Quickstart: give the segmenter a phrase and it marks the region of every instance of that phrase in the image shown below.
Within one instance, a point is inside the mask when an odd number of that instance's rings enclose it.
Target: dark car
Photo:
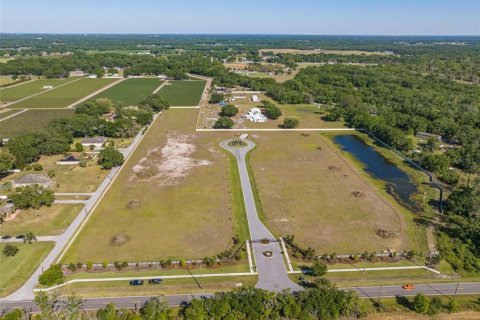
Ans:
[[[18,235],[17,234],[16,239],[22,239],[26,236],[22,235]]]
[[[13,238],[9,235],[4,235],[6,236],[2,236],[2,239],[9,239]]]
[[[150,284],[162,284],[160,283],[164,280],[160,279],[151,279],[147,282]]]
[[[129,282],[130,285],[135,286],[140,286],[144,284],[144,281],[142,280],[133,280]]]

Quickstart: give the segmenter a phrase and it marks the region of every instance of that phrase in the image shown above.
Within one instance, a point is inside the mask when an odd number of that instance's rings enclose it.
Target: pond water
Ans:
[[[375,178],[382,180],[386,183],[386,191],[393,196],[401,204],[411,210],[416,211],[420,211],[421,209],[419,205],[414,201],[411,198],[418,190],[416,186],[405,172],[396,166],[390,163],[370,146],[366,144],[357,137],[353,135],[340,135],[333,138],[334,142],[340,146],[342,150],[350,153],[364,165],[365,171]]]

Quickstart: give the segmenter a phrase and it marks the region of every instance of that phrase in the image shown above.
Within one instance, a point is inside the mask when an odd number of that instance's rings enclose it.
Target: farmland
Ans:
[[[252,137],[259,144],[249,157],[267,226],[278,236],[293,234],[299,245],[314,248],[320,253],[330,252],[345,253],[382,250],[392,248],[398,250],[412,249],[408,234],[409,223],[399,210],[383,197],[358,170],[326,142],[324,137],[317,133],[306,134],[285,132],[256,134]],[[397,236],[390,238],[382,238],[376,234],[380,228],[393,232]]]
[[[228,159],[217,144],[222,137],[215,133],[203,135],[198,135],[193,131],[198,111],[184,109],[168,111],[160,115],[155,121],[133,155],[127,162],[83,229],[66,254],[63,261],[145,261],[158,260],[164,258],[200,258],[217,254],[232,245],[231,237],[234,235],[228,190]]]
[[[205,85],[205,81],[201,80],[190,80],[188,81],[169,81],[170,85],[166,85],[159,91],[159,95],[163,98],[169,101],[171,106],[194,106],[198,105],[204,89]]]
[[[0,112],[0,120],[12,115],[13,114],[17,113],[21,110],[3,110],[1,111]]]
[[[46,127],[50,121],[54,119],[72,116],[74,112],[74,109],[55,110],[29,110],[9,119],[2,121],[0,127],[0,135],[3,137],[13,137],[29,132]]]
[[[44,86],[53,86],[54,88],[58,86],[79,79],[77,78],[69,78],[67,79],[42,79],[28,82],[10,87],[0,89],[0,102],[13,102],[26,97],[46,91],[48,89],[43,89]]]
[[[138,105],[141,98],[146,96],[152,93],[156,88],[162,84],[162,81],[155,78],[135,78],[131,79],[128,79],[108,89],[93,97],[92,99],[103,98],[108,98],[115,102],[121,102],[127,105]]]
[[[106,79],[108,78],[98,79],[82,78],[59,88],[54,89],[33,97],[21,101],[10,106],[12,108],[64,108],[84,97],[87,95],[92,93],[113,82],[119,79]]]

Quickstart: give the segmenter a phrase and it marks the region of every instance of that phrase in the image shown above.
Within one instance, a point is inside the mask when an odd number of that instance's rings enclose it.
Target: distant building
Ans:
[[[47,188],[52,182],[52,181],[47,175],[43,174],[27,174],[13,181],[12,184],[14,188],[21,187],[23,187],[37,184],[45,188]]]
[[[108,138],[102,137],[93,137],[91,138],[84,138],[81,143],[82,145],[83,146],[88,149],[93,145],[94,146],[94,150],[98,150],[103,149],[103,147],[107,139]]]
[[[56,164],[61,165],[74,165],[79,164],[80,161],[79,158],[74,155],[67,155],[62,159],[56,162]]]
[[[416,136],[420,139],[425,139],[434,138],[440,141],[441,141],[442,137],[441,135],[433,134],[434,133],[422,132],[418,132]]]

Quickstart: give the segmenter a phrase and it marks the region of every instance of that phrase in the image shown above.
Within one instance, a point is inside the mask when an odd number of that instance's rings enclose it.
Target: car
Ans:
[[[18,235],[17,234],[16,239],[22,239],[26,236],[22,235]]]
[[[416,289],[414,288],[416,287],[412,284],[406,284],[402,286],[403,289],[409,291]]]
[[[2,239],[9,239],[13,238],[9,235],[4,235],[6,236],[2,236]]]
[[[156,278],[157,279],[151,279],[147,282],[150,284],[162,284],[160,283],[164,280],[160,279]]]
[[[135,286],[140,286],[144,284],[144,281],[142,280],[133,280],[129,282],[130,285]]]

